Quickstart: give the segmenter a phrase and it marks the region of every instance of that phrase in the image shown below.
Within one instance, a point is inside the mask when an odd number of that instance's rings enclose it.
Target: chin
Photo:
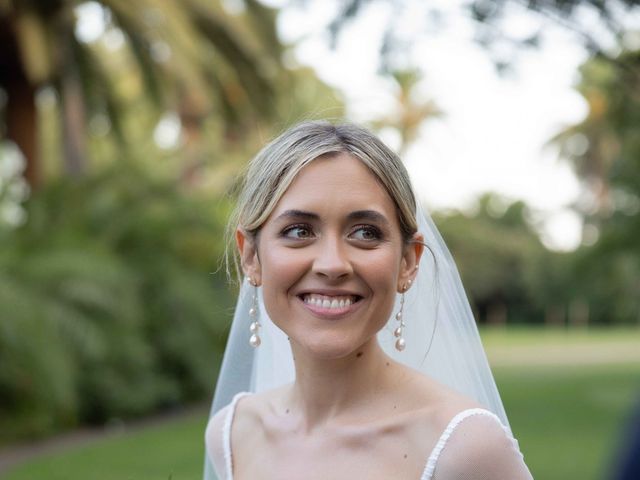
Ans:
[[[347,357],[353,354],[361,349],[365,342],[346,339],[344,337],[338,338],[332,336],[329,338],[321,338],[307,339],[297,342],[301,350],[305,351],[309,355],[316,358],[324,360],[335,360]]]

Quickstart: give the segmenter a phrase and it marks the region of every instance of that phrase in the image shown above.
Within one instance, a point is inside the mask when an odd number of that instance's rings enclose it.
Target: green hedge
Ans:
[[[205,398],[210,394],[231,313],[231,295],[222,274],[214,274],[221,251],[226,204],[209,196],[189,194],[173,183],[155,180],[133,169],[120,169],[81,182],[59,181],[36,192],[26,204],[27,222],[16,230],[0,230],[0,442],[36,436],[83,423],[102,423],[120,417],[128,417]]]

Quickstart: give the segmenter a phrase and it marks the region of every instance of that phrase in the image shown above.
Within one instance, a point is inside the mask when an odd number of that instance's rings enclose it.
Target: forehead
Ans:
[[[357,210],[374,209],[387,216],[388,220],[395,224],[395,204],[386,190],[375,175],[363,162],[345,152],[331,156],[319,157],[308,164],[299,172],[281,198],[272,213],[272,217],[288,209],[307,210],[326,215]]]

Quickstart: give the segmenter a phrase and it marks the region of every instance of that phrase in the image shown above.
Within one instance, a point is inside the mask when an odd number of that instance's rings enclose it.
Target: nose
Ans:
[[[348,256],[347,248],[338,236],[331,235],[323,238],[317,245],[318,249],[313,264],[313,272],[316,274],[331,280],[335,280],[347,276],[353,272],[352,265]]]

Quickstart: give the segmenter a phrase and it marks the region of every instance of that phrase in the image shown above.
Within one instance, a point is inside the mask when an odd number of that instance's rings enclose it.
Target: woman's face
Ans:
[[[248,240],[240,230],[237,235],[245,273],[262,285],[265,306],[270,317],[289,337],[294,349],[300,348],[322,358],[338,358],[348,355],[374,338],[376,333],[384,326],[392,312],[395,295],[413,278],[423,245],[413,243],[408,245],[403,241],[394,203],[384,188],[362,162],[347,154],[317,158],[301,170],[262,227],[256,241]]]

